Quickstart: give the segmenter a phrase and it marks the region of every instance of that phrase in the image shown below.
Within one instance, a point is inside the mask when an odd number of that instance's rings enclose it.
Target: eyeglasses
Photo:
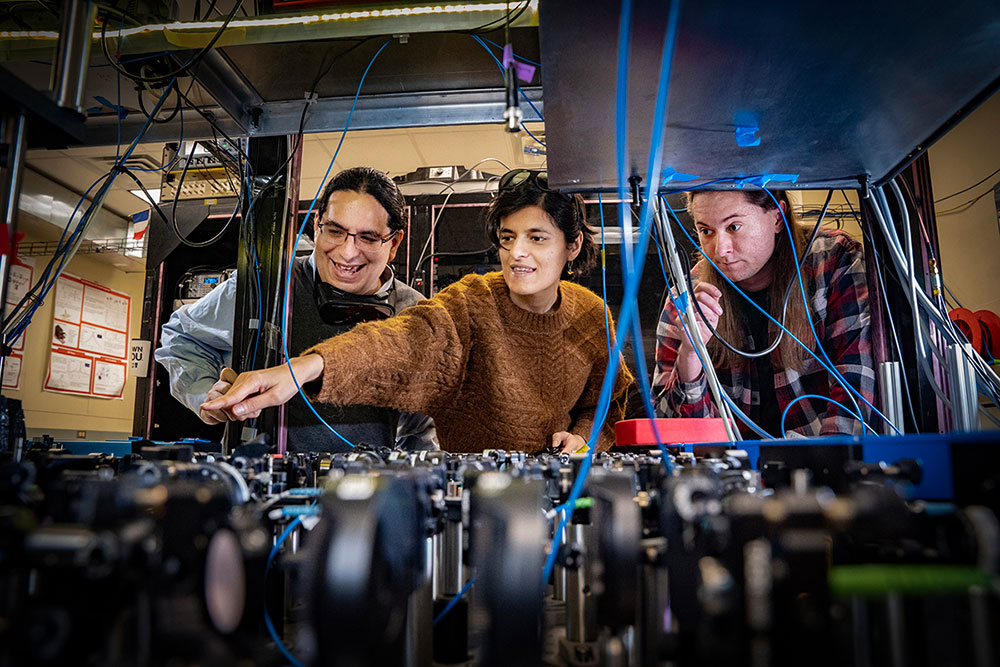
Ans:
[[[365,232],[351,233],[335,225],[328,223],[322,223],[318,225],[320,239],[329,246],[338,246],[344,244],[348,237],[353,237],[360,248],[367,250],[376,250],[396,236],[399,231],[394,231],[384,237],[372,232]]]
[[[548,188],[547,171],[543,170],[517,169],[508,172],[502,176],[498,184],[498,191],[511,190],[525,183],[532,183],[542,190],[548,192],[556,192]]]

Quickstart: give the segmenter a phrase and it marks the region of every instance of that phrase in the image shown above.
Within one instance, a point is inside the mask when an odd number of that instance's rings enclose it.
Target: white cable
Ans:
[[[493,161],[498,163],[509,171],[509,167],[502,161],[497,158],[491,157],[486,157],[476,163],[454,179],[441,190],[438,195],[443,194],[446,189],[451,189],[436,216],[432,219],[432,223],[427,238],[423,247],[414,266],[414,270],[420,266],[428,249],[437,225],[451,197],[455,192],[454,185],[481,164],[488,161]],[[408,279],[412,284],[413,276],[409,276]]]
[[[663,208],[663,204],[659,197],[655,197],[650,201],[655,202],[654,214],[660,226],[661,234],[667,245],[666,252],[667,265],[677,286],[678,294],[676,300],[680,300],[684,308],[683,316],[688,324],[688,328],[691,333],[690,339],[700,358],[705,361],[702,365],[709,388],[719,412],[723,419],[723,423],[730,441],[742,440],[739,429],[734,426],[735,418],[721,395],[723,391],[706,346],[702,340],[692,300],[695,296],[687,293],[687,282],[684,278],[684,273],[671,227],[666,221],[666,214]]]
[[[922,365],[927,365],[926,354],[922,345],[924,339],[928,340],[932,349],[940,355],[940,351],[933,348],[935,344],[927,327],[918,313],[923,309],[935,324],[935,333],[951,343],[965,343],[965,339],[947,316],[943,314],[930,297],[922,289],[912,290],[904,289],[904,293],[915,313],[915,319],[920,324],[920,333],[916,343],[921,352],[918,357]],[[889,223],[891,215],[887,199],[883,190],[876,189],[871,201],[876,220],[881,230],[901,284],[905,284],[909,278],[911,262],[907,260],[894,226]],[[993,397],[996,402],[1000,382],[991,368],[977,355],[968,356],[963,347],[963,353],[976,370],[978,390],[985,395]],[[893,183],[894,195],[905,215],[906,210],[897,184]],[[931,386],[946,403],[948,401],[934,382]],[[931,376],[925,366],[924,372]]]

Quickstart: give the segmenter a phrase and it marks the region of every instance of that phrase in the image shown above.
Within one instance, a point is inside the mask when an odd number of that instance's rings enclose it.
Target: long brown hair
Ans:
[[[790,282],[794,281],[783,325],[807,346],[814,347],[815,340],[812,334],[807,313],[797,282],[795,263],[795,255],[801,260],[808,242],[810,230],[800,222],[793,211],[787,191],[772,191],[773,198],[764,190],[740,191],[746,201],[766,211],[777,211],[775,200],[782,204],[795,241],[796,252],[794,257],[787,230],[782,226],[775,239],[775,247],[771,257],[773,264],[773,276],[768,291],[768,314],[781,322],[785,291]],[[716,328],[719,334],[738,349],[746,349],[749,332],[747,314],[755,308],[729,284],[707,260],[699,254],[695,256],[699,280],[713,284],[721,290],[723,313]],[[801,370],[803,362],[810,354],[786,334],[779,345],[769,356],[774,369],[789,367]],[[733,368],[743,359],[720,343],[714,336],[707,345],[715,366],[719,368]],[[778,326],[768,321],[768,341],[754,342],[758,349],[765,347],[778,335]],[[689,211],[693,199],[705,192],[687,193],[686,201]],[[810,287],[806,284],[806,294],[810,295]]]

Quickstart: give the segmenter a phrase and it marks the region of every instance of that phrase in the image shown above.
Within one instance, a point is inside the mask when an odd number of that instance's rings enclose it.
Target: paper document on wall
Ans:
[[[49,371],[43,389],[50,391],[106,398],[122,398],[127,374],[129,354],[129,326],[131,314],[131,298],[127,295],[77,277],[64,274],[57,281],[51,340],[51,351]]]

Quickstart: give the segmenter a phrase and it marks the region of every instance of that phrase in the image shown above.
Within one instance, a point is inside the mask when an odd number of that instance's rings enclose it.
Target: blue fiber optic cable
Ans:
[[[496,57],[485,43],[476,35],[470,35],[487,51],[498,67],[503,75],[504,69],[500,60]],[[528,103],[542,122],[544,122],[544,118],[537,108],[520,87],[518,85],[518,91],[523,99]],[[522,121],[521,127],[534,141],[544,147],[546,147],[546,144],[533,135]]]
[[[476,35],[472,35],[473,39],[475,39],[487,52],[498,66],[502,73],[504,73],[504,69],[501,62],[492,52],[486,45],[480,37]],[[529,104],[536,114],[540,120],[544,122],[544,118],[537,108],[518,85],[518,91],[523,99]],[[524,128],[526,131],[528,130]],[[531,63],[534,64],[538,63]],[[538,141],[537,139],[534,140]],[[523,122],[522,125],[523,128]]]
[[[623,307],[632,307],[631,333],[633,345],[633,353],[640,394],[646,415],[653,423],[653,433],[656,445],[661,452],[668,474],[672,474],[673,470],[668,453],[655,425],[656,416],[650,388],[648,368],[645,359],[644,346],[638,303],[637,299],[627,303],[623,302]],[[629,275],[632,270],[628,265],[629,255],[622,253],[623,275]],[[628,243],[623,234],[622,244]],[[650,228],[650,233],[654,233],[655,225]]]
[[[157,102],[151,115],[146,121],[127,149],[117,159],[112,169],[93,184],[77,205],[77,209],[86,198],[86,194],[101,182],[95,201],[102,201],[109,189],[120,172],[121,166],[127,161],[150,126],[152,116],[157,113],[166,99],[170,86],[169,84],[164,93]],[[22,322],[23,326],[19,325],[17,336],[25,329],[61,273],[68,258],[68,251],[75,239],[83,233],[86,222],[90,219],[94,206],[93,201],[83,216],[64,247],[57,251],[56,255],[62,254],[59,264],[53,277],[45,286],[29,312]],[[44,280],[48,280],[48,265],[36,285],[42,285]],[[71,215],[63,234],[69,227],[72,221]]]
[[[785,229],[789,238],[796,270],[796,274],[803,302],[808,313],[809,301],[804,286],[801,268],[790,225],[786,215],[770,190],[765,187],[763,189],[770,197],[777,207],[783,218]],[[833,374],[844,387],[848,389],[847,393],[850,398],[855,409],[855,414],[860,415],[861,411],[857,402],[851,394],[854,389],[846,380],[829,357],[818,335],[811,317],[806,317],[818,348],[827,362]],[[898,435],[902,435],[898,429],[859,392],[856,392],[861,400],[892,427]],[[861,419],[862,426],[867,426],[865,420]],[[870,432],[875,433],[874,429],[869,428]]]
[[[773,436],[767,433],[744,413],[729,396],[725,391],[720,391],[720,395],[730,408],[743,423],[755,433],[765,439],[773,439]],[[666,293],[668,298],[675,309],[679,313],[680,311],[669,288],[670,284],[665,267],[661,250],[659,243],[656,244],[657,255],[665,283],[667,286]],[[680,322],[688,340],[703,366],[705,366],[705,361],[694,344],[690,333],[687,328],[687,324],[683,317],[678,317]],[[655,225],[652,231],[657,232]]]
[[[793,399],[784,409],[781,417],[780,428],[784,433],[785,420],[790,409],[795,403],[805,399],[818,399],[826,401],[836,405],[862,424],[863,427],[868,428],[871,433],[878,434],[866,424],[859,414],[849,409],[842,404],[832,398],[814,394],[804,394]]]
[[[296,237],[287,271],[282,311],[282,323],[286,320],[288,308],[288,298],[296,251],[302,235],[314,208],[317,200],[335,163],[344,139],[350,126],[362,86],[368,73],[378,56],[392,40],[385,41],[369,62],[359,82],[349,114],[336,149],[322,180],[320,186],[309,207]],[[288,351],[287,340],[287,329],[282,325],[282,344],[287,366],[297,390],[310,410],[330,432],[353,449],[355,445],[337,431],[319,415],[308,398],[303,391],[290,364],[291,358]]]
[[[454,607],[458,603],[473,584],[476,578],[474,575],[464,585],[457,595],[454,596],[436,617],[432,620],[432,625],[436,626]]]
[[[831,371],[830,366],[814,352],[772,316],[750,299],[746,300],[785,332],[788,336],[802,347],[827,371]],[[701,251],[701,247],[691,236],[680,221],[668,202],[664,200],[665,205],[673,217],[675,222],[694,247]],[[706,260],[711,264],[727,283],[741,294],[744,294],[717,266],[709,257],[702,252]],[[831,373],[849,392],[857,395],[867,402],[859,391],[832,372]],[[877,414],[888,423],[899,433],[895,426],[880,412],[868,403]]]
[[[564,515],[554,535],[543,573],[543,581],[547,584],[553,570],[562,532],[579,497],[593,461],[594,446],[608,411],[620,357],[620,352],[629,331],[634,310],[626,305],[636,299],[649,239],[649,229],[652,218],[647,200],[643,208],[640,222],[639,253],[632,271],[627,276],[623,303],[617,328],[614,353],[610,359],[603,383],[589,442],[589,452],[582,463],[566,504],[572,509]],[[680,2],[675,0],[671,4],[664,42],[652,129],[648,174],[649,183],[658,183],[662,166],[662,138],[665,125],[669,82],[674,47],[676,40]],[[631,0],[624,0],[622,15],[626,34],[630,24]],[[627,48],[627,36],[625,42],[619,41],[619,49]],[[624,177],[620,173],[619,182],[624,183]],[[615,121],[621,124],[624,117],[620,117]],[[627,14],[628,22],[623,19]]]
[[[265,624],[269,633],[277,647],[286,659],[295,667],[303,667],[303,664],[292,655],[280,638],[277,633],[274,625],[266,606],[264,612]],[[302,516],[298,516],[286,528],[279,537],[271,551],[266,562],[265,575],[265,582],[271,568],[272,563],[279,552],[282,545],[295,528],[301,525]]]
[[[500,50],[503,50],[504,47],[489,39],[478,35],[472,35],[475,37],[490,44]],[[540,67],[541,63],[536,62],[525,57],[514,54],[515,58],[523,62]]]

